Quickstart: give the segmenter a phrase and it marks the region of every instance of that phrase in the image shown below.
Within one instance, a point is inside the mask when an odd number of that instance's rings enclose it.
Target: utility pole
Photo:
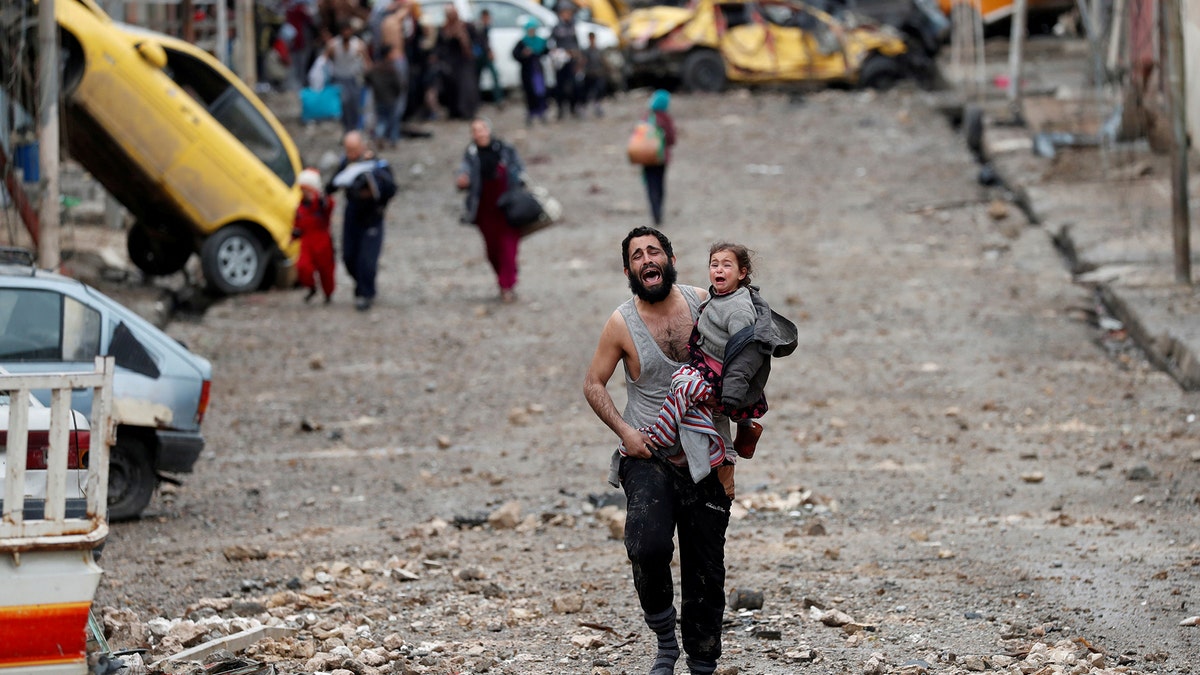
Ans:
[[[215,3],[216,17],[216,36],[215,41],[216,57],[221,63],[227,67],[231,67],[229,48],[229,28],[227,7],[225,0],[219,0]]]
[[[1023,120],[1022,103],[1022,88],[1023,52],[1027,18],[1027,0],[1016,0],[1011,21],[1011,26],[1009,50],[1009,80],[1007,90],[1007,96],[1010,110],[1015,120],[1019,121]]]
[[[60,143],[58,101],[59,92],[58,33],[55,11],[55,0],[40,0],[38,12],[38,30],[39,52],[38,79],[40,83],[39,116],[38,120],[39,158],[43,187],[40,197],[40,237],[38,249],[38,260],[41,267],[57,271],[61,265],[61,244],[59,186],[59,147]]]
[[[1166,96],[1171,129],[1172,220],[1175,278],[1177,283],[1191,286],[1190,255],[1190,231],[1187,158],[1185,78],[1183,51],[1182,16],[1180,0],[1163,0],[1159,6],[1162,59],[1167,79]]]
[[[237,24],[237,41],[239,48],[239,55],[237,73],[246,84],[252,87],[257,83],[256,52],[256,37],[254,33],[254,21],[255,3],[251,0],[237,0],[236,4]]]

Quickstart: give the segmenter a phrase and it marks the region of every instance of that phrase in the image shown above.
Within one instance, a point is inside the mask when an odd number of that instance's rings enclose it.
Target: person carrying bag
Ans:
[[[642,167],[643,178],[650,207],[652,221],[656,226],[662,224],[666,169],[671,157],[671,149],[676,139],[676,132],[672,116],[667,112],[671,98],[667,91],[659,89],[652,94],[649,103],[649,109],[642,120],[635,129],[628,145],[628,153],[631,162]]]

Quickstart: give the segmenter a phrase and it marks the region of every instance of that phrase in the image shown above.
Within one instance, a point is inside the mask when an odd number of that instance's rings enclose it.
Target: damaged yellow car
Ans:
[[[897,30],[865,20],[844,24],[828,14],[796,0],[695,0],[686,7],[657,6],[631,11],[621,22],[621,36],[633,77],[678,78],[689,91],[721,92],[729,82],[767,84],[804,82],[887,88],[909,75],[906,42]]]

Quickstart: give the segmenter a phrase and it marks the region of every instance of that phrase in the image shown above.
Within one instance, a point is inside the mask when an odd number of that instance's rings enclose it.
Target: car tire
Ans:
[[[157,236],[153,234],[143,225],[135,224],[130,230],[127,236],[127,251],[133,264],[144,273],[151,276],[163,276],[173,274],[182,270],[193,251],[189,243],[168,237]]]
[[[211,287],[222,294],[231,295],[257,290],[262,284],[268,264],[263,246],[247,227],[240,225],[227,225],[209,237],[204,243],[201,250],[201,261],[205,277]]]
[[[681,70],[681,79],[684,86],[689,90],[695,92],[707,92],[718,93],[724,91],[727,85],[727,79],[724,61],[720,54],[714,51],[705,49],[691,52],[684,60]]]
[[[141,440],[134,438],[119,438],[112,449],[109,465],[108,494],[108,520],[113,521],[130,520],[138,517],[150,502],[158,481],[149,452]]]
[[[904,77],[904,70],[895,59],[877,54],[873,54],[863,63],[859,76],[859,82],[861,87],[885,91],[895,86]]]

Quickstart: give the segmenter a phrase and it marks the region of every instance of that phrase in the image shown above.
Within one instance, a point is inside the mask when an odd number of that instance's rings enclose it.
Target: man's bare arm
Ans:
[[[630,456],[649,458],[649,438],[630,425],[622,418],[606,388],[607,383],[615,372],[617,365],[626,355],[622,343],[622,336],[628,333],[622,316],[615,311],[607,321],[602,331],[599,343],[585,378],[583,390],[586,399],[599,419],[607,425],[621,440]]]

